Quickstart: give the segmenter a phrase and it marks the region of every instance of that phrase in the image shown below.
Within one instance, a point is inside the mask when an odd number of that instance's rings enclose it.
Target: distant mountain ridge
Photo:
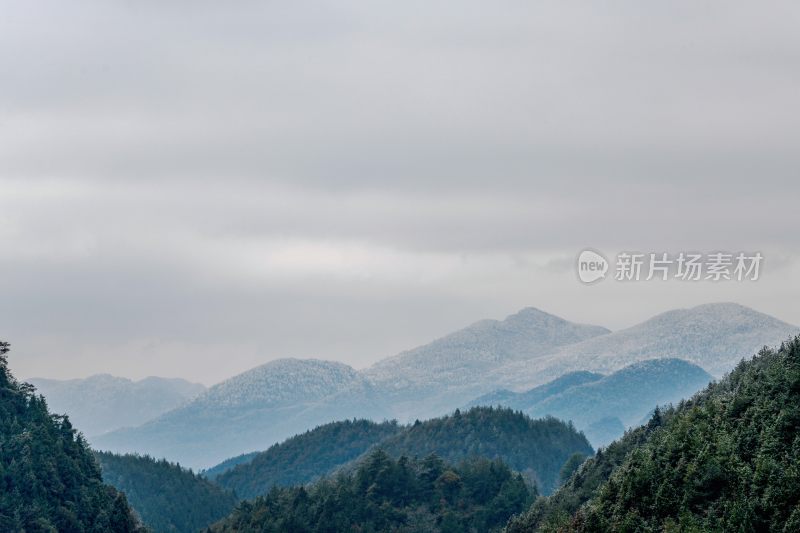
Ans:
[[[38,393],[45,396],[49,408],[55,413],[66,413],[78,428],[89,438],[123,427],[137,426],[189,401],[197,396],[206,389],[203,385],[176,378],[148,377],[138,381],[106,374],[99,374],[82,379],[59,380],[40,378],[33,378],[28,381],[36,387]]]
[[[604,378],[603,374],[584,371],[577,371],[568,373],[552,381],[524,392],[516,392],[505,389],[498,390],[481,396],[468,403],[465,407],[499,405],[523,411],[549,397],[560,393],[571,388],[600,380]]]
[[[777,346],[783,340],[800,332],[800,328],[741,305],[733,303],[712,303],[685,309],[678,309],[665,312],[634,326],[589,340],[565,346],[544,357],[522,363],[515,362],[495,369],[488,378],[516,389],[537,385],[571,371],[586,370],[607,373],[639,361],[656,358],[673,358],[686,360],[703,368],[717,378],[734,368],[739,361],[765,346]]]
[[[341,363],[318,360],[279,359],[265,364],[215,385],[189,403],[166,413],[136,428],[125,428],[97,438],[91,441],[96,448],[110,451],[147,453],[155,457],[165,457],[193,467],[207,467],[239,454],[265,449],[275,442],[306,430],[318,423],[355,417],[381,419],[385,417],[379,397],[371,398],[374,393],[371,384],[352,368]],[[360,402],[325,403],[325,400],[350,392],[354,393]]]
[[[363,372],[364,376],[385,392],[391,402],[394,413],[401,418],[410,418],[435,415],[453,408],[459,404],[456,398],[469,396],[471,391],[485,391],[484,377],[486,373],[513,361],[526,362],[547,354],[559,347],[610,333],[608,329],[599,326],[576,324],[529,306],[503,320],[483,320],[425,345],[406,351],[377,363]],[[424,406],[416,401],[421,392],[425,397]],[[434,387],[445,389],[431,394]]]
[[[715,375],[733,367],[738,360],[766,345],[774,345],[798,332],[799,328],[737,304],[721,303],[667,312],[627,329],[612,333],[602,327],[576,324],[529,307],[501,321],[486,320],[358,371],[344,364],[317,360],[284,359],[268,363],[214,386],[194,401],[135,428],[115,431],[92,441],[97,448],[121,452],[136,451],[174,460],[198,468],[209,467],[229,457],[266,448],[287,437],[335,420],[366,418],[378,421],[395,418],[403,422],[442,415],[484,394],[503,388],[513,391],[528,390],[569,373],[579,371],[608,374],[639,361],[657,358],[685,359]],[[617,424],[607,419],[602,425],[605,431]]]
[[[679,359],[654,359],[634,363],[606,376],[587,372],[575,372],[567,374],[549,383],[522,393],[505,392],[486,395],[476,399],[469,405],[500,405],[520,410],[534,418],[549,416],[571,421],[586,434],[594,447],[604,446],[622,435],[625,428],[638,425],[642,418],[659,405],[673,404],[691,396],[712,381],[712,376],[696,365]]]

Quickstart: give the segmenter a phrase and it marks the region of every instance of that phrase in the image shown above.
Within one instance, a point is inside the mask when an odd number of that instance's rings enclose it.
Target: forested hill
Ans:
[[[204,478],[215,481],[217,477],[227,472],[240,465],[243,465],[251,462],[255,457],[264,452],[255,451],[246,453],[227,459],[212,467],[207,469],[201,470],[200,473]]]
[[[470,457],[499,458],[512,468],[534,481],[541,493],[550,494],[558,484],[560,468],[574,452],[592,456],[593,450],[583,434],[577,432],[572,425],[552,418],[534,420],[523,414],[506,408],[477,407],[465,412],[457,410],[451,415],[415,423],[381,442],[379,446],[391,456],[423,457],[433,453],[452,463],[457,463]]]
[[[228,515],[233,509],[237,501],[233,493],[224,490],[199,475],[165,460],[155,460],[147,456],[129,455],[120,455],[104,452],[95,452],[101,468],[104,481],[125,493],[131,505],[141,518],[145,525],[157,533],[194,533]]]
[[[539,499],[530,510],[513,521],[508,528],[509,533],[539,531],[800,531],[800,355],[799,336],[776,351],[765,349],[751,360],[741,363],[726,377],[675,408],[656,412],[648,424],[633,431],[583,464],[565,485],[551,497]]]
[[[498,531],[512,515],[524,509],[535,494],[519,474],[513,472],[499,460],[475,459],[452,467],[434,455],[418,460],[401,457],[395,460],[380,450],[373,450],[352,474],[322,480],[309,487],[275,488],[255,501],[242,503],[230,517],[212,527],[213,532],[268,532],[345,533],[354,532],[453,533]]]
[[[17,382],[7,368],[8,343],[0,342],[0,452],[0,531],[11,531],[134,532],[140,529],[127,503],[125,496],[102,482],[100,469],[82,437],[73,429],[67,417],[51,415],[43,398],[37,395],[31,385]]]
[[[366,420],[347,420],[323,425],[274,445],[267,450],[256,455],[250,460],[216,476],[215,481],[221,486],[235,491],[240,498],[251,498],[265,494],[274,486],[301,485],[315,480],[364,453],[367,449],[401,430],[396,422],[377,423]]]
[[[392,422],[376,423],[364,420],[343,421],[324,425],[289,439],[257,455],[251,460],[217,476],[214,481],[226,488],[234,490],[239,497],[250,498],[266,494],[273,486],[301,485],[337,471],[353,471],[374,448],[380,448],[396,459],[402,455],[410,457],[424,457],[433,453],[454,464],[473,457],[500,459],[535,483],[541,492],[548,494],[558,485],[560,468],[574,452],[590,456],[594,452],[585,437],[569,424],[550,418],[535,421],[522,413],[503,408],[483,407],[405,426]]]

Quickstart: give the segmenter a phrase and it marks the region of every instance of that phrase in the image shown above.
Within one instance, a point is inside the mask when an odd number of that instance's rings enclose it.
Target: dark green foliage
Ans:
[[[503,408],[475,407],[464,413],[457,410],[454,414],[414,424],[381,442],[380,447],[395,458],[401,455],[421,457],[434,453],[452,464],[473,457],[498,458],[533,481],[543,493],[550,494],[559,484],[559,472],[565,461],[576,451],[590,456],[594,453],[586,438],[575,430],[571,425],[552,418],[533,420],[522,413]]]
[[[366,420],[348,420],[324,425],[291,438],[256,455],[248,462],[239,465],[217,476],[215,480],[219,485],[234,490],[241,498],[251,498],[265,494],[274,486],[286,486],[304,484],[315,480],[329,473],[334,469],[364,453],[369,447],[398,432],[400,428],[396,422],[377,423]]]
[[[351,475],[342,474],[333,479],[324,479],[309,487],[274,488],[267,495],[243,504],[227,519],[212,528],[216,532],[234,531],[316,533],[356,532],[371,533],[390,531],[400,533],[430,533],[435,532],[460,533],[496,531],[503,526],[510,516],[528,505],[533,494],[521,476],[498,460],[476,459],[452,467],[436,456],[429,456],[421,460],[410,460],[404,456],[396,460],[379,449],[371,452]]]
[[[595,495],[597,490],[608,478],[613,470],[619,466],[631,450],[645,441],[650,430],[647,426],[628,431],[623,438],[598,451],[596,455],[585,461],[561,488],[549,497],[540,497],[526,513],[512,521],[507,528],[508,533],[517,533],[540,530],[547,531],[555,531],[569,522],[578,509]]]
[[[167,532],[194,533],[232,512],[237,500],[235,496],[188,470],[165,460],[155,460],[147,456],[129,455],[120,455],[104,452],[96,452],[104,481],[126,494],[132,506],[146,525],[157,533]]]
[[[513,521],[508,531],[797,531],[800,524],[800,381],[800,340],[800,336],[776,351],[764,350],[750,361],[743,362],[728,376],[677,407],[655,412],[648,424],[630,433],[620,442],[612,460],[606,457],[614,445],[583,465],[566,486],[549,499],[541,499],[523,516]],[[589,502],[578,510],[581,500]]]
[[[0,531],[53,532],[135,532],[139,528],[123,494],[103,484],[99,469],[83,438],[73,429],[67,417],[50,415],[43,397],[35,395],[32,385],[17,382],[8,370],[5,356],[9,347],[7,343],[0,342]]]
[[[559,474],[560,480],[562,484],[569,480],[569,479],[587,458],[586,455],[579,452],[576,452],[569,457],[560,470]]]
[[[379,446],[393,456],[423,457],[434,452],[453,464],[472,457],[500,458],[549,493],[559,482],[560,468],[572,453],[593,454],[587,440],[568,424],[551,419],[534,420],[508,409],[476,408],[469,411],[400,427],[394,422],[375,423],[364,420],[338,422],[324,425],[290,439],[217,476],[214,482],[234,490],[240,497],[249,498],[265,494],[274,486],[285,486],[309,483],[340,468],[353,470],[370,447]]]
[[[225,460],[213,467],[200,471],[200,474],[207,479],[214,480],[223,473],[227,472],[237,466],[250,463],[256,456],[264,452],[249,452]]]

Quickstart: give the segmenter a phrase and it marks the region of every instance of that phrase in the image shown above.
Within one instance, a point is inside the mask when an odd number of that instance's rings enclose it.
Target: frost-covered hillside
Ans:
[[[193,401],[135,428],[119,430],[91,441],[97,447],[119,452],[134,451],[169,458],[191,467],[207,467],[243,453],[265,449],[284,438],[328,422],[356,417],[376,420],[396,418],[403,422],[443,415],[481,395],[503,389],[499,396],[530,389],[575,371],[554,385],[551,393],[576,384],[590,385],[601,377],[640,361],[662,358],[685,359],[717,376],[764,345],[776,345],[800,330],[794,326],[736,304],[710,304],[689,309],[670,311],[628,329],[613,333],[601,327],[576,324],[529,307],[501,321],[486,319],[431,343],[399,354],[359,373],[347,365],[328,361],[286,359],[273,361],[214,386]],[[606,418],[584,421],[608,434],[622,426],[619,418],[601,413]],[[679,380],[664,381],[670,389],[663,394],[684,394]],[[601,408],[602,395],[594,399]]]
[[[487,386],[485,378],[488,373],[510,362],[526,362],[553,352],[556,348],[607,334],[609,330],[602,327],[574,323],[534,308],[526,308],[502,320],[484,320],[427,344],[379,362],[363,372],[365,376],[388,395],[395,413],[402,418],[437,415],[474,396],[476,391],[490,390],[497,386]],[[426,398],[423,412],[417,400]]]
[[[318,400],[346,389],[360,382],[360,378],[355,370],[349,366],[341,363],[319,360],[278,359],[255,368],[213,386],[195,402],[196,406],[201,405],[211,408],[245,407],[254,406],[261,408],[287,406]]]
[[[799,332],[800,328],[749,308],[733,303],[711,303],[688,309],[678,309],[663,313],[632,327],[561,348],[535,361],[515,362],[497,368],[487,379],[504,385],[508,388],[517,389],[538,385],[570,371],[585,370],[608,373],[638,361],[656,358],[677,358],[692,362],[718,378],[731,369],[743,358],[750,356],[764,346],[775,346]]]
[[[73,424],[90,438],[122,427],[139,425],[183,404],[201,394],[206,389],[203,385],[189,382],[182,379],[151,377],[136,381],[101,373],[84,379],[60,380],[33,378],[29,380],[45,398],[51,411],[55,413],[68,414]]]
[[[265,449],[275,442],[314,426],[321,420],[327,421],[355,416],[382,418],[381,398],[374,394],[372,386],[350,366],[335,362],[315,360],[282,359],[270,362],[215,385],[191,402],[135,428],[122,429],[92,440],[92,444],[99,449],[121,452],[138,452],[179,461],[183,465],[198,468],[209,467],[227,458],[246,452]]]

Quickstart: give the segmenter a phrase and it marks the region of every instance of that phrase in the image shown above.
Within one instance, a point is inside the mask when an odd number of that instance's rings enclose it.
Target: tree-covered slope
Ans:
[[[395,460],[381,450],[373,450],[354,472],[318,482],[308,488],[274,488],[269,494],[254,501],[242,503],[231,516],[211,528],[216,533],[237,531],[326,533],[351,532],[374,533],[390,531],[408,533],[439,533],[489,532],[499,530],[511,515],[523,509],[535,494],[519,474],[513,473],[503,462],[478,459],[451,466],[434,455],[415,461],[402,456]]]
[[[348,420],[327,424],[293,437],[256,455],[247,463],[238,465],[214,478],[217,484],[235,491],[237,495],[243,498],[251,498],[265,494],[274,486],[300,485],[313,481],[365,452],[369,448],[389,436],[398,432],[400,428],[396,422],[377,423],[366,420]]]
[[[457,410],[454,414],[412,424],[403,430],[381,442],[379,446],[392,456],[422,457],[434,453],[452,464],[471,457],[499,458],[515,470],[534,480],[539,490],[547,495],[558,485],[560,468],[575,451],[592,456],[593,451],[587,439],[571,425],[552,418],[534,420],[521,413],[503,408],[477,407],[463,413]]]
[[[236,467],[237,466],[247,464],[254,458],[262,452],[249,452],[229,458],[214,466],[200,471],[200,474],[207,479],[214,480],[222,474]]]
[[[651,426],[642,426],[625,433],[624,437],[611,443],[608,447],[598,450],[597,454],[584,462],[570,478],[552,495],[538,498],[530,509],[510,522],[507,528],[507,533],[518,533],[538,531],[559,531],[560,527],[565,527],[579,508],[592,498],[614,470],[622,463],[629,452],[646,440],[652,430]]]
[[[550,498],[540,500],[526,513],[512,522],[508,532],[544,531],[796,531],[800,529],[800,359],[800,337],[775,350],[764,350],[752,360],[741,363],[726,377],[675,408],[656,413],[648,424],[630,433],[581,467],[565,486]]]
[[[140,530],[123,494],[103,483],[98,465],[82,437],[76,433],[67,417],[50,415],[43,397],[36,395],[32,385],[18,382],[8,371],[6,356],[9,344],[0,342],[0,531],[11,531],[130,532]]]
[[[175,464],[145,456],[131,455],[120,455],[104,452],[96,452],[104,481],[126,494],[131,505],[141,518],[145,525],[157,533],[194,533],[229,514],[233,509],[237,501],[235,496],[200,476]]]

